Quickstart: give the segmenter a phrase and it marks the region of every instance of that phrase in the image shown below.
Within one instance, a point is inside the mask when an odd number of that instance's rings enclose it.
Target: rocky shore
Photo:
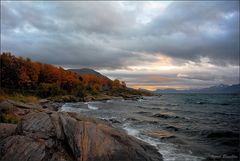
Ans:
[[[71,95],[60,96],[52,97],[48,98],[48,100],[44,99],[39,103],[46,103],[50,101],[53,102],[63,103],[68,102],[82,102],[97,101],[112,100],[117,99],[134,100],[142,99],[144,97],[140,95],[138,95],[124,94],[116,96],[112,96],[104,94],[101,94],[97,95],[88,95],[82,98],[83,97],[78,97]]]
[[[9,100],[7,100],[0,103],[1,120],[8,120],[4,123],[0,123],[0,160],[5,161],[47,161],[74,161],[72,160],[80,161],[161,161],[163,156],[152,146],[126,134],[125,132],[115,128],[106,121],[88,117],[78,113],[56,112],[57,108],[60,104],[42,100],[39,104],[26,104]],[[12,118],[15,118],[14,123],[16,124],[9,123]]]

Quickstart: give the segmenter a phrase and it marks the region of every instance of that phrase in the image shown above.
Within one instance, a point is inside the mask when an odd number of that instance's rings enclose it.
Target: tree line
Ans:
[[[6,92],[19,92],[23,94],[32,94],[37,95],[41,97],[45,97],[57,95],[64,95],[69,94],[83,97],[86,93],[97,94],[104,91],[119,90],[127,89],[125,82],[120,81],[116,79],[113,81],[107,78],[101,77],[91,74],[86,74],[80,75],[72,71],[66,70],[61,67],[57,67],[49,64],[45,64],[38,62],[33,61],[29,58],[17,57],[12,54],[8,52],[3,52],[0,56],[1,67],[0,72],[1,80],[0,84],[1,90],[4,90]]]

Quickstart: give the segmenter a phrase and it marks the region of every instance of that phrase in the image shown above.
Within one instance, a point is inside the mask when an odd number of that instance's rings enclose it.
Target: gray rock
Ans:
[[[52,121],[49,114],[47,114],[48,110],[47,112],[36,112],[25,116],[22,120],[18,126],[18,131],[23,133],[24,134],[32,134],[37,135],[38,138],[47,138],[52,137],[56,135],[55,129],[53,125]],[[19,128],[20,127],[22,128]]]
[[[15,133],[15,132],[17,125],[15,124],[4,123],[0,123],[0,138],[1,140],[9,136],[10,136]]]
[[[58,112],[41,109],[37,111],[34,107],[29,114],[25,115],[18,124],[16,132],[11,132],[11,136],[4,137],[0,142],[0,160],[5,161],[43,161],[47,160],[52,161],[56,161],[60,160],[65,161],[73,160],[80,161],[161,161],[163,156],[152,146],[124,133],[124,132],[113,127],[105,121],[85,116],[80,114],[74,113]],[[25,105],[17,106],[19,108],[25,108]]]
[[[31,104],[33,103],[26,104],[24,103],[11,100],[8,100],[6,101],[14,106],[21,108],[32,109],[40,108],[42,107],[38,104]]]
[[[45,151],[45,147],[46,149],[44,142],[38,141],[35,140],[27,136],[14,135],[16,136],[12,136],[8,137],[1,141],[1,145],[0,143],[1,149],[1,160],[4,161],[25,161],[29,160],[34,161],[39,161],[43,160],[46,154]]]

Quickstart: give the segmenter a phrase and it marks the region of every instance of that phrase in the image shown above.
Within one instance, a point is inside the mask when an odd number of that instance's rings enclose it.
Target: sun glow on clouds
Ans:
[[[129,70],[134,71],[145,71],[143,70],[152,71],[160,71],[173,70],[178,68],[178,66],[173,65],[172,61],[172,57],[171,59],[170,57],[159,54],[155,54],[154,59],[156,59],[152,62],[148,62],[142,63],[138,65],[131,66],[131,65],[127,67]],[[146,55],[147,55],[147,53],[143,53]]]
[[[118,69],[113,71],[104,69],[102,70],[101,71],[101,72],[106,73],[110,73],[114,72],[123,73],[133,72],[136,73],[146,71],[152,73],[150,72],[163,71],[167,71],[177,69],[179,68],[179,66],[175,66],[172,62],[172,58],[169,57],[164,55],[160,55],[160,56],[156,54],[158,56],[152,56],[155,60],[151,62],[147,61],[145,63],[144,59],[139,65],[129,65],[127,66],[123,69]],[[142,55],[147,56],[149,55],[146,53],[142,53]]]
[[[129,85],[129,87],[136,89],[145,89],[153,91],[157,89],[163,89],[172,88],[180,90],[185,89],[189,88],[187,87],[189,86],[185,86],[179,85],[180,86],[175,85],[167,86],[168,85],[164,86],[158,86],[144,85],[138,85],[132,84],[134,85]]]
[[[211,64],[209,57],[201,57],[199,62],[188,61],[181,64],[175,63],[180,61],[164,55],[157,54],[155,61],[149,62],[144,62],[138,65],[130,65],[123,69],[112,70],[108,70],[104,69],[99,71],[108,76],[112,79],[116,78],[121,80],[125,80],[128,86],[136,89],[140,88],[152,90],[163,88],[188,89],[193,87],[197,88],[205,82],[207,84],[200,87],[206,87],[211,85],[215,85],[217,81],[217,83],[224,83],[222,72],[232,76],[233,79],[235,74],[239,72],[238,66],[226,66],[225,69],[215,65]],[[183,83],[188,80],[189,84]],[[202,73],[208,73],[207,75]],[[216,75],[212,75],[213,72]],[[143,53],[146,55],[148,53]],[[234,82],[235,80],[231,80]]]

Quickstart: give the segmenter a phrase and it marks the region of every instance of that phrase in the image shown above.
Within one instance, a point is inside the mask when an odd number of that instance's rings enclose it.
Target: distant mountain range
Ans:
[[[80,75],[88,74],[91,75],[95,75],[100,78],[105,78],[111,80],[109,78],[94,70],[89,68],[83,68],[79,69],[68,69],[71,71],[78,73]]]
[[[156,93],[240,93],[240,84],[231,85],[219,84],[220,85],[212,86],[207,88],[197,89],[181,90],[173,89],[175,88],[162,89],[158,89],[153,92]]]

